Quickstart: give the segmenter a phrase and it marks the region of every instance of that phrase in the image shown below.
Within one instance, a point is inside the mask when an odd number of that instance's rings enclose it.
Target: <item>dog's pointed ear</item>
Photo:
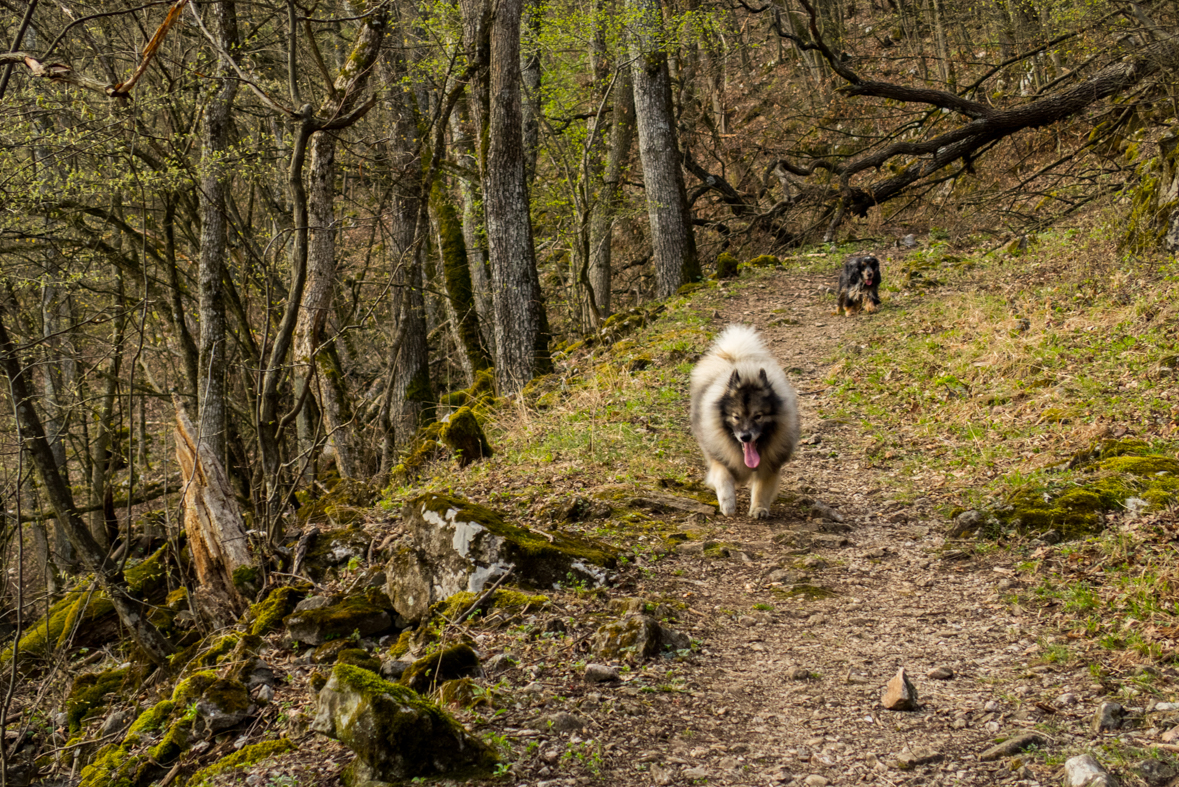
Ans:
[[[729,388],[735,388],[739,385],[740,381],[740,376],[738,370],[734,370],[731,375],[729,379],[728,384]]]
[[[759,370],[759,377],[762,383],[768,386],[769,384],[768,377],[766,372],[764,368]]]

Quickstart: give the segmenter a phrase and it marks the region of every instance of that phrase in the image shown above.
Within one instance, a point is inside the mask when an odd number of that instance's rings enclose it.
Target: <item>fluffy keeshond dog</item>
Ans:
[[[767,518],[778,490],[780,469],[793,455],[799,439],[799,418],[796,394],[758,332],[747,326],[729,325],[693,370],[691,377],[691,428],[709,466],[705,483],[715,489],[721,513],[727,516],[736,512],[735,485],[751,483],[750,517],[757,519]]]
[[[874,255],[856,255],[845,261],[840,278],[838,292],[838,312],[849,316],[861,309],[868,313],[873,313],[881,302],[878,291],[881,280],[879,261]]]

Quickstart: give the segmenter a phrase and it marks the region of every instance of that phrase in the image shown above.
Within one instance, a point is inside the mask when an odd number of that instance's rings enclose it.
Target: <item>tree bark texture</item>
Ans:
[[[200,440],[208,444],[224,466],[226,459],[227,404],[226,397],[226,311],[223,287],[228,251],[226,232],[226,193],[230,180],[226,160],[229,154],[231,113],[238,82],[224,58],[219,56],[215,72],[221,83],[203,111],[201,133],[202,150],[199,189],[201,233],[198,279],[200,332],[198,341],[197,394],[199,406]],[[232,52],[238,43],[235,0],[218,0],[209,4],[212,26],[223,52]]]
[[[22,446],[28,451],[41,478],[45,494],[66,532],[83,567],[94,574],[100,586],[111,601],[120,620],[147,656],[155,664],[164,665],[174,649],[159,630],[147,620],[145,605],[130,594],[118,568],[100,548],[79,516],[70,490],[61,475],[38,413],[35,409],[31,383],[2,321],[0,321],[0,364],[7,378],[10,396]]]
[[[540,119],[542,110],[542,96],[541,92],[542,74],[538,37],[540,31],[541,9],[539,4],[531,2],[525,7],[523,14],[527,24],[523,32],[521,48],[521,83],[523,88],[522,101],[522,128],[525,165],[525,184],[530,190],[535,177],[539,148]]]
[[[548,327],[536,265],[526,181],[522,128],[519,49],[522,0],[505,0],[497,5],[490,32],[490,79],[484,188],[486,223],[492,278],[492,293],[495,318],[496,383],[501,395],[510,395],[520,390],[530,379],[549,370]]]
[[[634,94],[629,69],[624,69],[615,82],[609,147],[601,184],[591,218],[590,233],[590,261],[589,276],[600,315],[603,319],[611,314],[612,262],[612,246],[614,222],[620,204],[622,180],[633,144],[635,132],[635,113]]]
[[[332,296],[336,270],[336,257],[334,199],[336,193],[335,136],[321,130],[311,138],[311,152],[308,197],[309,240],[307,282],[296,332],[295,359],[300,385],[311,385],[342,477],[353,477],[357,471],[346,390],[337,365],[319,357]],[[333,87],[336,95],[326,101],[321,110],[323,117],[349,114],[359,103],[370,73],[377,60],[385,31],[384,16],[378,13],[371,16],[361,30],[352,51],[336,78]]]
[[[64,340],[69,319],[67,304],[56,281],[59,271],[56,258],[50,272],[51,279],[42,286],[42,333],[46,351],[51,354],[46,360],[42,382],[45,413],[44,425],[53,455],[67,486],[69,482],[67,458],[63,436],[68,428],[69,418],[66,406],[67,388],[76,382],[76,365],[68,342]],[[73,570],[78,562],[61,523],[55,522],[53,530],[54,536],[49,554],[51,564],[59,570]]]
[[[628,7],[635,24],[630,43],[636,121],[647,202],[656,279],[656,298],[671,297],[683,284],[699,279],[702,275],[688,206],[672,103],[672,94],[666,54],[663,50],[662,13],[659,0],[628,0]]]
[[[482,214],[478,208],[481,197],[481,179],[462,176],[458,179],[462,206],[462,230],[483,345],[494,355],[494,317],[490,281],[490,272],[482,229]],[[470,172],[479,173],[480,165],[474,153],[471,137],[467,130],[471,122],[466,97],[460,99],[450,119],[452,150],[455,162]]]
[[[249,569],[253,564],[248,548],[246,528],[239,511],[224,468],[208,444],[199,438],[181,399],[174,396],[176,454],[181,470],[181,481],[183,493],[184,524],[198,582],[197,594],[198,608],[206,615],[216,620],[232,622],[244,607],[245,601],[235,586],[234,575],[240,569]]]
[[[483,346],[480,334],[468,254],[462,225],[445,189],[436,182],[432,188],[431,207],[437,228],[438,242],[447,297],[448,310],[462,357],[462,364],[470,385],[475,382],[475,373],[492,367],[490,358]]]
[[[399,184],[392,196],[389,227],[393,265],[392,277],[396,292],[395,303],[399,304],[395,333],[401,340],[393,342],[393,352],[389,360],[391,370],[389,400],[385,415],[386,446],[382,465],[391,462],[393,450],[408,446],[421,425],[431,419],[434,399],[430,376],[425,294],[423,288],[423,257],[428,226],[428,215],[423,152],[423,142],[419,131],[421,119],[415,95],[404,83],[408,68],[400,47],[387,52],[383,60],[392,130],[389,157],[392,181]]]

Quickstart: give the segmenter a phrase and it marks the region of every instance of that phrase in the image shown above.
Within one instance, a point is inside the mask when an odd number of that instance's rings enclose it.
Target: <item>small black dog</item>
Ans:
[[[880,303],[878,288],[881,281],[879,262],[874,255],[858,255],[850,258],[844,264],[840,278],[838,294],[838,313],[850,315],[862,309],[869,313],[874,312]]]

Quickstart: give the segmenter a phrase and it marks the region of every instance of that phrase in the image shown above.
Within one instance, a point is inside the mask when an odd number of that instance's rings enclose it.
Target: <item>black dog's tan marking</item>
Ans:
[[[844,264],[840,278],[838,296],[838,312],[850,316],[861,309],[869,313],[874,312],[880,303],[878,289],[881,279],[878,259],[871,255],[859,255],[849,258]]]

